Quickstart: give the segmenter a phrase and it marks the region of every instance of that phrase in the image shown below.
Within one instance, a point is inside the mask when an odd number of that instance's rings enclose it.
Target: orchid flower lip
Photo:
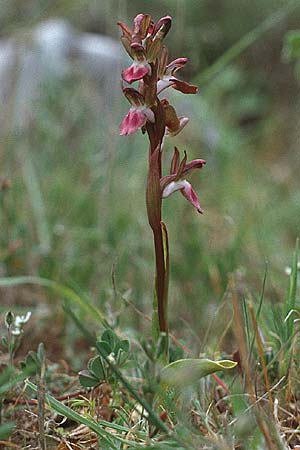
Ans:
[[[157,93],[158,95],[163,91],[172,85],[174,82],[171,81],[169,76],[168,78],[167,76],[157,82]]]
[[[141,79],[146,75],[151,73],[151,68],[150,64],[146,61],[134,61],[131,66],[126,69],[125,68],[122,72],[122,76],[123,80],[130,84],[135,81],[137,81]]]
[[[162,195],[163,198],[167,198],[168,197],[173,193],[177,191],[185,188],[187,183],[189,183],[185,180],[181,180],[177,181],[173,181],[168,184],[164,189]]]
[[[145,105],[140,106],[132,106],[123,120],[120,125],[120,135],[122,136],[131,134],[135,132],[146,124],[147,120],[151,122],[155,122],[155,117],[153,111]]]
[[[168,184],[164,189],[162,195],[163,199],[168,197],[173,193],[179,190],[180,190],[184,197],[195,207],[198,212],[202,214],[203,210],[200,205],[197,195],[188,181],[184,179],[184,180],[173,181]]]

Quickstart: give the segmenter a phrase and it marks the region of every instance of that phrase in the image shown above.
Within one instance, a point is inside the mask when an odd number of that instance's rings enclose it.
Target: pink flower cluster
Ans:
[[[129,135],[141,128],[143,132],[147,131],[150,139],[150,156],[158,145],[162,151],[162,141],[165,136],[176,136],[187,124],[189,120],[187,117],[178,117],[175,109],[166,98],[162,98],[162,94],[170,87],[185,94],[197,94],[197,87],[177,78],[177,72],[187,64],[187,58],[178,58],[170,62],[168,60],[168,50],[163,41],[171,27],[172,20],[170,16],[165,16],[155,23],[148,14],[138,14],[133,21],[132,28],[127,27],[123,22],[117,22],[122,31],[121,40],[125,49],[133,61],[129,68],[122,71],[122,86],[123,92],[131,106],[120,126],[120,135]],[[167,198],[174,192],[179,190],[194,207],[201,213],[203,212],[196,194],[191,185],[185,178],[193,169],[201,169],[206,161],[197,159],[187,163],[186,152],[181,162],[178,150],[175,146],[174,155],[172,161],[170,175],[164,176],[160,175],[161,198]],[[124,86],[124,82],[130,84],[138,82],[137,88]],[[161,173],[161,159],[159,159],[159,169]],[[163,123],[163,129],[161,132],[161,123]],[[156,138],[152,137],[156,134]]]

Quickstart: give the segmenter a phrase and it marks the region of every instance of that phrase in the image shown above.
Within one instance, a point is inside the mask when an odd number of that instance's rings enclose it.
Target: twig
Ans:
[[[4,445],[5,447],[3,448],[7,448],[8,447],[17,449],[22,450],[20,446],[11,442],[2,440],[0,440],[0,445]]]

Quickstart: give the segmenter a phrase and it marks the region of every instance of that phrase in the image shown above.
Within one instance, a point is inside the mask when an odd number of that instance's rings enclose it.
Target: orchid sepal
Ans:
[[[134,18],[133,25],[133,31],[132,36],[133,40],[137,40],[136,39],[140,42],[144,39],[146,38],[151,22],[151,16],[147,14],[139,14]]]
[[[181,92],[185,94],[196,94],[198,91],[198,87],[195,85],[193,85],[181,80],[179,80],[176,78],[170,78],[169,81],[171,84],[172,88]]]
[[[165,38],[168,33],[170,29],[172,24],[172,20],[171,16],[164,16],[158,21],[154,29],[152,34],[153,38],[153,40],[160,39],[160,40]]]

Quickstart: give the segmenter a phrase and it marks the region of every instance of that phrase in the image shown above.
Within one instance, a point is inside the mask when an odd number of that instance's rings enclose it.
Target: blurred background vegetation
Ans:
[[[189,342],[204,335],[207,324],[223,301],[229,273],[236,272],[242,285],[255,297],[259,296],[266,267],[268,268],[267,297],[274,304],[281,299],[288,283],[285,270],[290,261],[300,224],[299,144],[300,140],[299,87],[293,64],[282,57],[283,42],[287,32],[299,28],[300,8],[289,11],[287,0],[151,0],[90,0],[36,1],[1,0],[0,35],[1,40],[21,38],[39,23],[53,17],[63,18],[79,31],[106,35],[118,39],[117,19],[129,24],[138,12],[150,13],[155,20],[168,13],[173,16],[173,27],[166,41],[173,58],[187,56],[191,62],[180,76],[199,85],[199,95],[172,98],[180,112],[190,117],[190,122],[182,134],[167,143],[165,151],[166,167],[168,167],[174,143],[190,157],[205,158],[208,165],[192,179],[205,212],[201,217],[177,194],[164,202],[164,217],[169,228],[171,259],[170,316],[172,331]],[[147,160],[147,141],[141,134],[124,138],[118,137],[118,126],[128,108],[117,81],[106,93],[83,71],[75,69],[65,77],[48,79],[35,102],[29,125],[21,130],[14,130],[11,111],[7,106],[1,126],[0,169],[2,188],[0,195],[0,276],[38,275],[68,285],[83,295],[87,293],[109,318],[131,329],[149,330],[149,326],[113,291],[112,274],[118,291],[146,314],[151,312],[154,265],[151,234],[147,222],[144,197]],[[47,333],[56,356],[67,326],[61,313],[59,297],[36,288],[28,287],[0,289],[2,313],[12,306],[33,311],[38,327],[31,335]],[[217,73],[209,72],[217,60],[249,32],[273,16],[275,22],[263,34],[259,29],[255,40]],[[231,319],[230,307],[225,305],[219,328],[222,333],[225,318]],[[109,112],[106,103],[108,97],[113,99]],[[13,105],[13,95],[6,104]],[[36,336],[37,343],[44,339]]]

